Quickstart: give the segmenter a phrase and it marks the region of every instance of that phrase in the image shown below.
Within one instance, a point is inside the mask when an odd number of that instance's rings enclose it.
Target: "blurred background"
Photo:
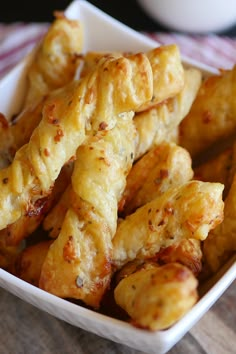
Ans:
[[[0,23],[9,23],[17,21],[30,22],[50,22],[53,18],[53,11],[57,9],[62,10],[66,8],[71,2],[71,0],[49,0],[45,2],[43,1],[22,0],[20,1],[5,1],[3,6],[1,2],[0,13]],[[110,15],[138,31],[147,31],[151,32],[156,31],[168,31],[168,28],[153,20],[146,14],[136,0],[123,1],[117,0],[90,0],[90,2]],[[235,25],[221,32],[222,34],[230,36],[236,36],[236,22]],[[236,7],[236,0],[235,5]]]
[[[71,3],[71,0],[50,0],[46,2],[42,1],[22,0],[20,1],[11,1],[7,1],[3,4],[1,4],[0,15],[0,22],[10,23],[16,21],[23,21],[28,22],[32,21],[37,22],[50,22],[53,18],[53,13],[54,9],[63,10]],[[146,15],[144,13],[142,9],[139,5],[136,0],[130,0],[122,3],[120,0],[91,0],[90,2],[107,13],[133,28],[139,30],[154,30],[160,27]]]

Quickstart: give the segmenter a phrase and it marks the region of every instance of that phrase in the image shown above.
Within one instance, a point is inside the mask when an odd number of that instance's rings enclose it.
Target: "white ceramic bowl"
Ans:
[[[153,332],[140,329],[135,327],[130,324],[95,312],[50,294],[0,269],[0,286],[22,299],[42,310],[47,312],[58,318],[76,326],[111,340],[151,354],[164,354],[180,340],[186,333],[207,311],[211,307],[234,280],[236,275],[236,266],[235,257],[221,270],[221,274],[212,282],[210,287],[193,308],[177,323],[167,330]],[[84,50],[101,50],[145,51],[157,46],[156,42],[118,22],[107,15],[86,1],[80,0],[76,0],[67,8],[66,15],[71,18],[78,18],[83,22],[85,31],[85,45]],[[20,107],[26,85],[26,72],[27,66],[32,57],[30,54],[10,72],[4,79],[0,81],[0,95],[5,98],[1,103],[1,111],[8,117],[17,112]],[[186,58],[183,64],[196,66],[205,72],[211,74],[216,72],[206,66]]]
[[[199,33],[214,32],[222,31],[236,24],[236,0],[138,0],[141,6],[148,15],[160,23],[171,29],[179,31]]]

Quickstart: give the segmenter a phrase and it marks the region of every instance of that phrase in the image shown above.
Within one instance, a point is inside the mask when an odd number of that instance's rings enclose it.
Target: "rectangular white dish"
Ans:
[[[103,315],[92,311],[59,298],[33,286],[0,269],[0,285],[13,294],[39,308],[71,324],[116,342],[124,344],[136,349],[155,354],[165,353],[183,337],[188,331],[207,311],[218,299],[234,280],[236,277],[236,265],[235,258],[232,258],[230,262],[221,270],[221,273],[213,283],[210,288],[187,315],[176,324],[168,330],[157,332],[151,332],[136,328],[129,324]],[[81,20],[84,26],[85,34],[85,44],[84,51],[91,50],[99,50],[146,51],[158,45],[156,42],[133,30],[113,19],[85,1],[81,0],[76,0],[70,5],[66,11],[66,15],[71,18],[77,18]],[[27,65],[31,58],[30,54],[9,74],[0,82],[0,93],[4,100],[0,104],[0,111],[7,116],[17,113],[20,107],[26,83],[26,78],[25,76]],[[198,67],[206,73],[215,73],[215,70],[187,58],[183,58],[183,64]]]

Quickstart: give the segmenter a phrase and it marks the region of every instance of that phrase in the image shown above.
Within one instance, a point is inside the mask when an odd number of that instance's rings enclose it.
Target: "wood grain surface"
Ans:
[[[81,354],[135,354],[142,353],[133,349],[123,346],[102,338],[61,321],[46,313],[23,301],[4,290],[0,288],[0,311],[1,315],[0,338],[0,354],[7,354]],[[190,331],[167,354],[234,354],[236,351],[236,312],[235,308],[236,292],[236,282],[234,282],[214,305]]]

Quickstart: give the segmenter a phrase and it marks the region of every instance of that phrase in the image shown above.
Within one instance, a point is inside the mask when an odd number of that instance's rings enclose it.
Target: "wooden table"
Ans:
[[[1,315],[0,338],[0,354],[95,354],[138,354],[139,352],[122,345],[117,344],[72,326],[26,303],[2,289],[0,289],[0,311]],[[235,307],[236,295],[236,282],[234,282],[212,308],[208,312],[177,345],[172,348],[167,354],[234,354],[236,351],[236,311]]]

